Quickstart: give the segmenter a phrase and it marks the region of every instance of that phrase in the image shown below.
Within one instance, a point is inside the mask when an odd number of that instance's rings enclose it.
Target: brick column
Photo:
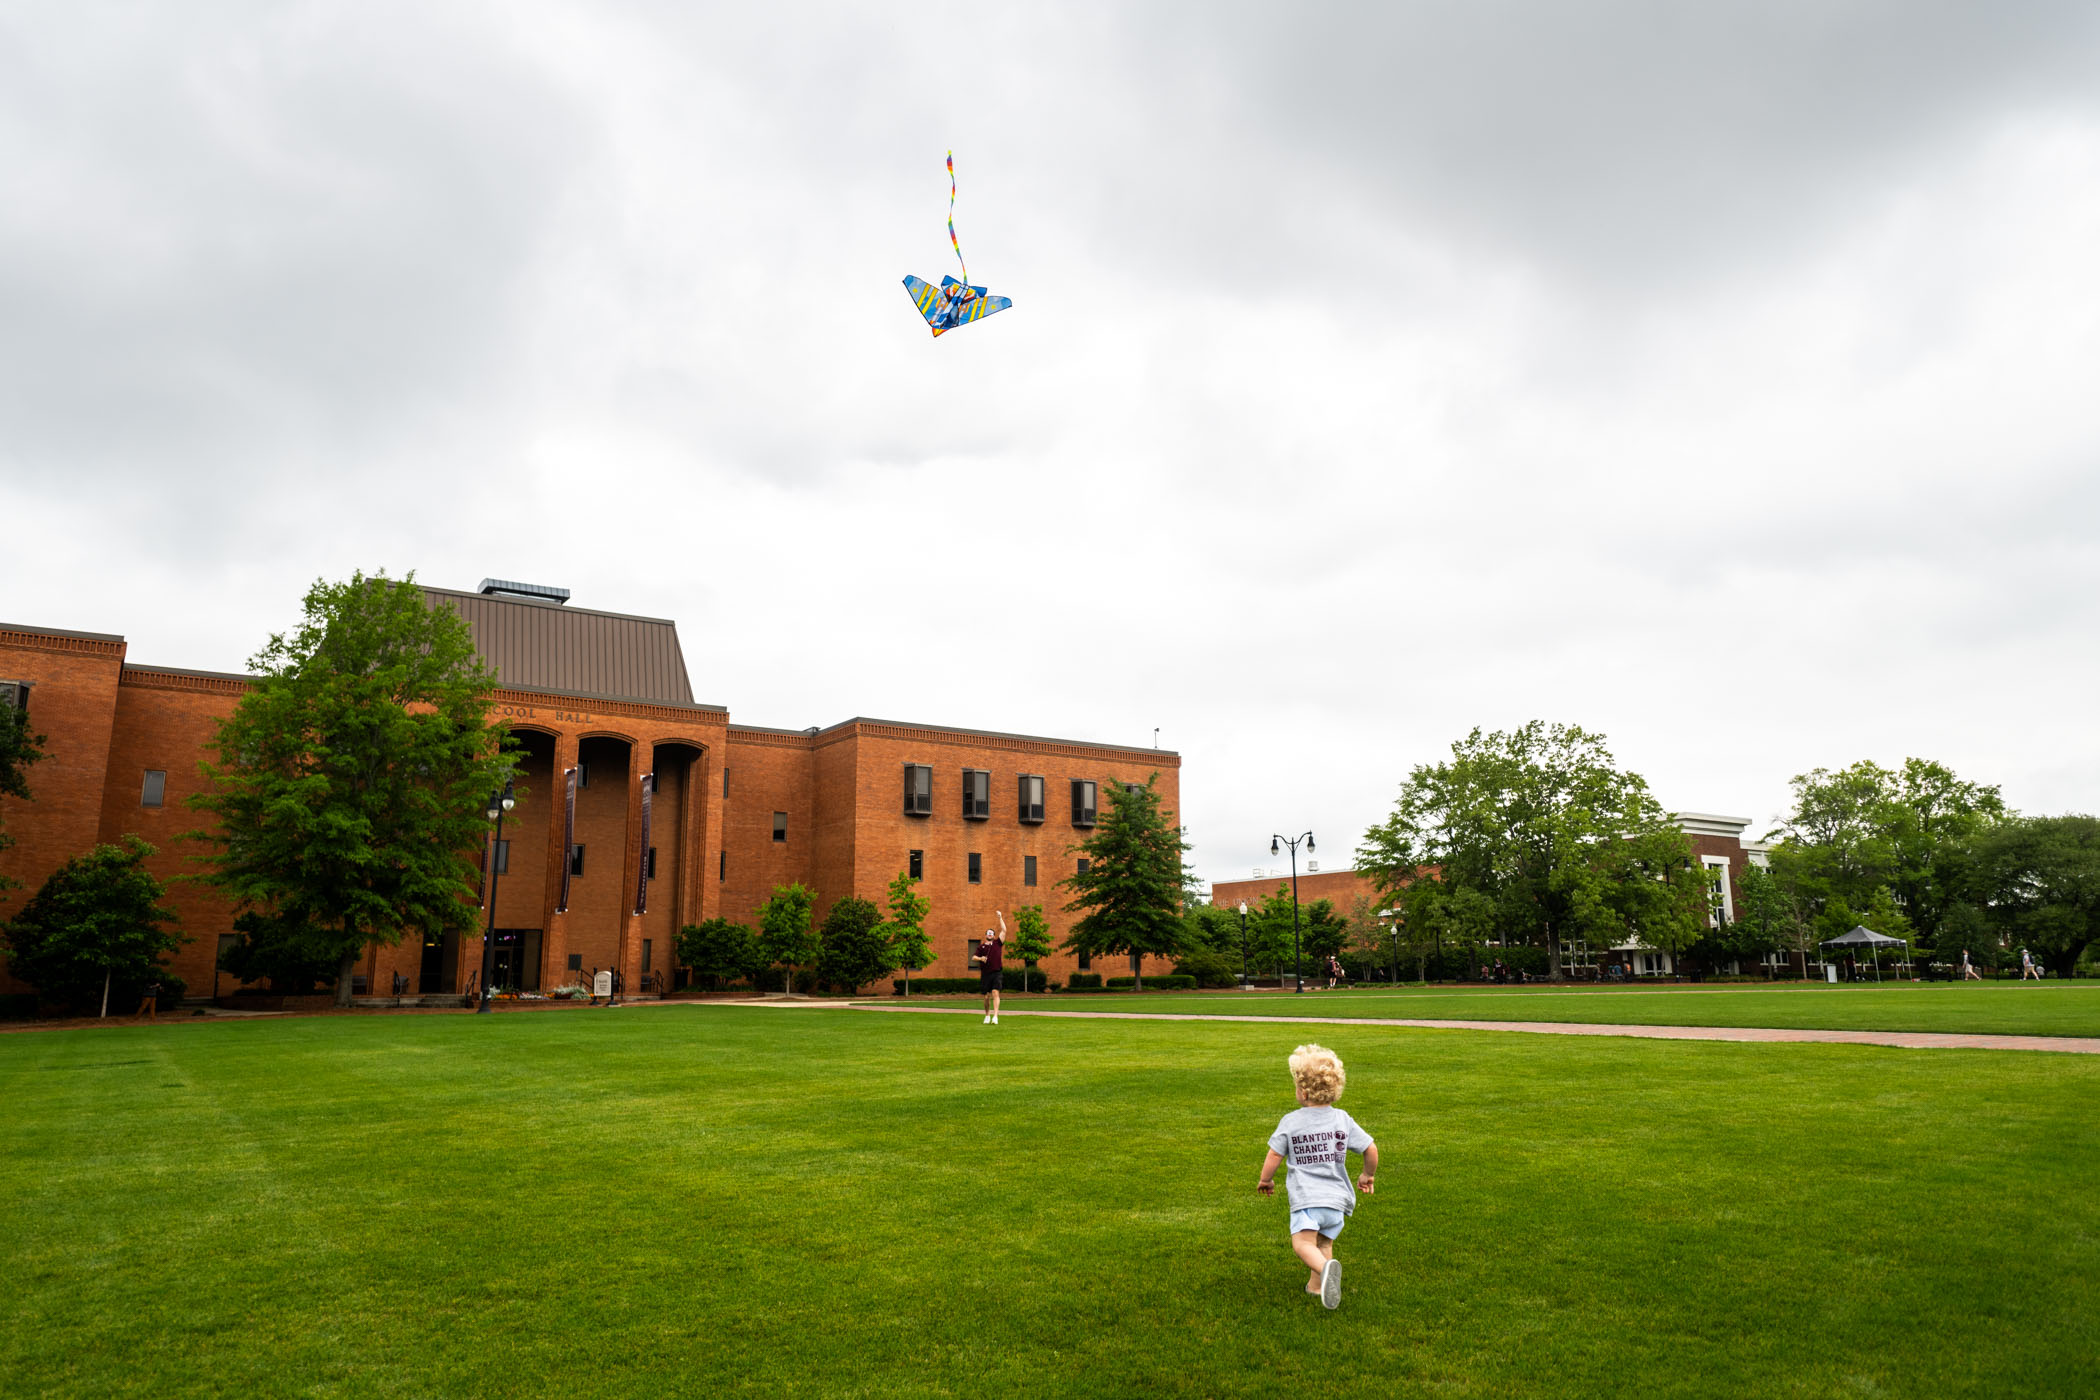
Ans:
[[[653,770],[653,746],[646,741],[639,741],[630,746],[630,755],[620,900],[621,935],[616,963],[624,989],[628,992],[638,991],[642,918],[634,913],[635,895],[642,856],[641,839],[642,775]]]
[[[702,821],[701,789],[708,781],[709,751],[701,748],[693,757],[688,767],[680,808],[679,827],[679,848],[675,855],[678,877],[676,891],[676,925],[680,928],[702,921],[700,893],[705,874],[705,851],[700,828]]]
[[[546,879],[544,883],[542,911],[542,960],[540,986],[545,990],[572,980],[567,970],[567,916],[558,914],[562,872],[567,854],[564,845],[564,816],[566,796],[565,770],[577,765],[580,740],[573,734],[565,732],[556,735],[552,764],[547,845]]]

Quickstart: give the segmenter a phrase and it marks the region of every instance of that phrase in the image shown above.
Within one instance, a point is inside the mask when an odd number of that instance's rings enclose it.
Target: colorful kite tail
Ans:
[[[967,285],[969,281],[966,262],[961,254],[954,223],[954,209],[956,197],[956,183],[952,150],[947,153],[947,168],[951,178],[951,205],[948,224],[951,241],[963,271],[963,282]]]

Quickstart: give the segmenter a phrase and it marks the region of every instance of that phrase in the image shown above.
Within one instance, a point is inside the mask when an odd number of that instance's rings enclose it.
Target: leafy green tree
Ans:
[[[754,977],[765,964],[759,953],[757,935],[750,926],[718,917],[682,928],[677,936],[676,945],[678,961],[697,975],[710,978],[718,991],[725,980],[738,980]]]
[[[888,921],[882,926],[889,948],[891,967],[905,971],[905,989],[908,997],[910,972],[924,968],[932,959],[932,951],[924,925],[930,910],[930,901],[918,893],[918,880],[902,871],[890,882],[887,891]]]
[[[1180,950],[1183,933],[1180,910],[1186,841],[1162,809],[1154,773],[1143,786],[1103,780],[1098,789],[1107,801],[1093,836],[1069,849],[1088,860],[1088,869],[1059,883],[1074,896],[1064,909],[1081,914],[1062,946],[1083,956],[1129,954],[1137,988],[1142,989],[1142,961],[1145,956],[1171,956]]]
[[[1452,954],[1463,953],[1468,972],[1484,960],[1481,950],[1495,938],[1495,905],[1482,891],[1430,878],[1405,880],[1396,893],[1389,894],[1387,907],[1396,911],[1403,949],[1414,948],[1419,959],[1426,959],[1426,950],[1438,950]]]
[[[1247,936],[1247,955],[1251,967],[1271,970],[1281,977],[1284,964],[1292,957],[1294,925],[1291,892],[1288,883],[1282,883],[1268,896],[1249,910]]]
[[[776,887],[759,914],[759,951],[765,965],[781,965],[786,971],[785,989],[792,995],[794,970],[815,965],[821,953],[821,939],[813,921],[815,891],[798,882]]]
[[[40,746],[45,737],[31,731],[26,709],[10,704],[0,705],[0,799],[12,797],[26,801],[31,800],[31,792],[26,779],[26,769],[46,756]],[[0,806],[0,853],[14,844],[5,831],[4,806]],[[0,874],[0,890],[17,887],[19,882]]]
[[[1877,905],[1877,891],[1884,890],[1922,944],[1945,951],[1944,924],[1955,938],[1976,926],[1968,910],[1979,895],[1976,847],[1983,835],[2010,816],[1997,787],[1966,782],[1937,762],[1909,757],[1897,772],[1864,760],[1836,772],[1819,768],[1793,778],[1794,808],[1773,834],[1773,876],[1807,911],[1819,941],[1845,933]]]
[[[339,957],[328,932],[250,909],[236,917],[234,927],[241,940],[220,955],[219,966],[245,984],[267,980],[273,992],[282,995],[307,995],[318,985],[335,979]]]
[[[1028,972],[1035,964],[1054,950],[1042,904],[1022,906],[1016,909],[1011,951],[1023,961],[1024,993],[1028,990]]]
[[[2100,938],[2100,820],[2086,814],[2018,819],[1998,826],[1983,841],[1980,854],[1990,901],[1990,915],[2007,944],[2029,948],[2050,971],[2069,978],[2086,949]]]
[[[823,921],[820,938],[821,951],[817,964],[819,978],[835,989],[853,992],[888,975],[894,969],[889,942],[882,925],[882,912],[873,902],[848,895],[834,902]]]
[[[1347,919],[1337,913],[1331,900],[1322,898],[1302,905],[1300,943],[1303,957],[1315,965],[1323,965],[1328,958],[1338,956],[1348,944],[1349,932]]]
[[[114,845],[99,845],[59,866],[4,929],[11,973],[36,987],[43,999],[73,1007],[93,1004],[99,996],[102,1016],[107,1014],[112,987],[124,999],[159,981],[170,1001],[184,990],[182,981],[166,971],[161,960],[186,940],[165,926],[180,923],[175,912],[161,905],[165,887],[143,865],[155,848],[133,834]]]
[[[1545,948],[1549,977],[1561,979],[1561,948],[1576,938],[1595,944],[1633,939],[1659,949],[1689,945],[1704,916],[1706,890],[1692,879],[1668,879],[1675,866],[1694,869],[1690,838],[1670,821],[1640,776],[1620,770],[1601,737],[1575,727],[1533,721],[1514,731],[1485,734],[1478,728],[1453,746],[1450,761],[1413,769],[1388,820],[1368,830],[1357,853],[1357,867],[1378,882],[1378,897],[1389,905],[1429,898],[1427,884],[1468,890],[1488,901],[1497,938]]]
[[[504,783],[514,764],[505,727],[489,724],[493,676],[478,658],[467,623],[449,608],[429,606],[411,574],[400,582],[358,574],[345,583],[318,582],[306,593],[303,621],[290,633],[275,634],[249,664],[258,677],[211,742],[219,761],[199,765],[211,786],[189,804],[218,818],[216,829],[190,834],[211,845],[206,876],[244,911],[255,910],[304,931],[334,956],[337,1005],[349,1004],[355,962],[368,944],[476,931],[477,856],[487,843],[484,803]]]
[[[1712,965],[1729,959],[1756,960],[1768,953],[1788,953],[1790,962],[1797,959],[1801,976],[1806,976],[1806,967],[1814,954],[1812,926],[1796,896],[1773,875],[1768,867],[1754,862],[1745,865],[1735,880],[1735,918],[1694,947],[1694,953]]]

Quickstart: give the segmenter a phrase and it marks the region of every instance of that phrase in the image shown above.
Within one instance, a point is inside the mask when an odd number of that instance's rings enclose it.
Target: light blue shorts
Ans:
[[[1346,1223],[1346,1214],[1339,1208],[1313,1207],[1291,1211],[1289,1229],[1292,1234],[1308,1230],[1314,1231],[1322,1236],[1333,1238],[1340,1234]]]

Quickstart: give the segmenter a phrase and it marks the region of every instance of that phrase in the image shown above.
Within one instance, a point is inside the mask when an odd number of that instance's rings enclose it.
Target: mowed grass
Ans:
[[[1686,1025],[2078,1036],[2100,1036],[2100,981],[2040,982],[1739,986],[1663,988],[1431,987],[1387,986],[1305,992],[1117,993],[1008,1000],[1016,1008],[1098,1012],[1136,1011],[1184,1014],[1537,1021],[1649,1025]],[[980,1005],[979,997],[923,998],[926,1004]]]
[[[1349,1061],[1349,1108],[1382,1142],[1382,1182],[1341,1239],[1346,1300],[1330,1315],[1308,1298],[1284,1240],[1286,1207],[1251,1190],[1269,1129],[1291,1104],[1283,1063],[1298,1028],[1211,1023],[1040,1020],[674,1006],[496,1015],[316,1018],[0,1035],[0,1392],[30,1395],[917,1395],[1960,1396],[2099,1392],[2100,1059],[2028,1053],[1550,1038],[1368,1027],[1319,1029]]]

